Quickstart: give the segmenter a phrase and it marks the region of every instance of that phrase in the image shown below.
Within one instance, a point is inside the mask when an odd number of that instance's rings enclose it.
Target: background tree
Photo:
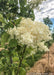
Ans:
[[[54,33],[54,29],[53,27],[52,33]]]
[[[53,40],[54,42],[54,29],[53,27],[52,34]]]
[[[53,24],[49,17],[45,17],[47,18],[43,18],[43,21],[47,26],[48,24],[50,31]],[[49,48],[52,44],[53,43],[53,39],[49,41],[48,41],[45,43],[48,47]],[[53,38],[53,33],[52,36]]]
[[[50,31],[53,24],[49,17],[45,17],[47,18],[43,18],[43,21],[47,26],[48,24]]]

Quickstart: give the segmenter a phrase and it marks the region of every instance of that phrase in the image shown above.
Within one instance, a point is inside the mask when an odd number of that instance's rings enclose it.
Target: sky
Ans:
[[[39,5],[40,11],[39,11],[35,9],[34,10],[35,16],[35,20],[38,21],[43,21],[43,18],[47,17],[48,15],[49,17],[53,23],[52,30],[54,26],[54,0],[45,0],[47,1],[43,1],[41,5]]]

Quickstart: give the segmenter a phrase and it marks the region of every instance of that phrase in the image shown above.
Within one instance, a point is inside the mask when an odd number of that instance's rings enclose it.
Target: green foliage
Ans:
[[[20,10],[19,16],[26,17],[27,18],[28,17],[32,19],[33,21],[35,18],[33,9],[30,8],[30,5],[26,4],[27,0],[26,1],[24,0],[21,1],[22,0],[18,0],[20,1]],[[23,2],[23,3],[22,4],[22,2]]]
[[[54,42],[54,33],[52,34],[53,40]]]
[[[38,61],[39,59],[41,59],[42,56],[45,52],[44,51],[39,51],[38,49],[37,52],[34,55],[28,57],[28,58],[26,58],[27,61],[26,61],[28,65],[30,65],[31,68],[37,60]],[[28,62],[29,61],[29,62]]]
[[[43,19],[44,23],[49,26],[50,30],[51,28],[51,27],[53,24],[49,17],[47,17]]]
[[[27,63],[31,68],[33,66],[35,62],[34,57],[33,59],[31,55],[29,58],[28,56],[26,63],[27,61]],[[28,63],[28,61],[29,61],[29,62]]]
[[[39,5],[40,3],[41,5],[42,1],[47,1],[45,0],[33,0],[35,1],[31,0],[28,0],[29,4],[30,4],[31,8],[35,8],[39,9]]]
[[[18,62],[19,60],[17,56],[14,56],[13,58],[13,62]]]
[[[0,37],[1,37],[4,31],[4,29],[3,28],[6,22],[6,19],[4,19],[2,14],[0,14]]]
[[[54,27],[52,31],[52,37],[54,42]]]
[[[4,46],[7,41],[8,43],[8,40],[10,36],[9,34],[5,32],[6,33],[3,33],[1,40],[1,45]]]
[[[30,8],[30,5],[27,4],[27,0],[19,0],[19,3],[18,2],[18,0],[0,0],[0,13],[4,15],[2,16],[8,20],[13,20],[17,18],[15,17],[29,17],[33,19],[34,20],[35,16],[34,18],[34,14],[33,9]],[[18,4],[21,6],[19,8]],[[20,13],[19,11],[20,9]]]
[[[14,68],[12,71],[12,75],[15,75]]]
[[[8,51],[4,49],[1,51],[0,52],[0,58],[4,58],[3,57],[5,58],[7,55],[8,57]]]
[[[13,21],[14,25],[17,26],[18,26],[18,25],[20,22],[22,18],[21,16],[20,18]]]
[[[3,17],[0,13],[0,22],[3,22]]]
[[[3,17],[5,17],[7,19],[14,19],[16,17],[18,8],[17,3],[18,5],[18,0],[0,0],[0,13],[4,14],[3,15]],[[13,16],[12,17],[12,15],[13,15]]]
[[[52,40],[48,41],[44,44],[49,48],[51,46],[54,41]]]
[[[18,43],[17,44],[17,40],[13,39],[11,39],[9,43],[9,45],[11,48],[16,47]]]
[[[1,13],[0,16],[0,38],[3,32],[2,24],[4,23],[4,19]]]
[[[20,67],[19,75],[26,75],[26,70],[24,68]]]
[[[10,21],[11,22],[7,22],[9,23],[5,25],[4,28],[5,29],[7,29],[11,27],[12,29],[14,27],[13,23]]]
[[[43,19],[44,23],[49,26],[50,31],[53,24],[49,17],[47,17]],[[52,44],[54,39],[53,35],[52,33],[52,37],[53,39],[51,40],[46,42],[45,45],[49,48]]]
[[[23,7],[25,7],[23,6],[27,4],[27,0],[19,0],[20,6]]]
[[[4,31],[2,27],[0,27],[0,37],[1,37]]]
[[[20,22],[22,18],[20,17],[21,18],[11,21],[9,21],[4,27],[4,29],[13,28],[14,26],[18,26],[18,25]]]

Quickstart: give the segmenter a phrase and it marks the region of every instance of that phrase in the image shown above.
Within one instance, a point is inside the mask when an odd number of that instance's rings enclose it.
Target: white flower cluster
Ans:
[[[46,47],[43,46],[45,45],[41,46],[43,45],[39,42],[43,41],[47,41],[53,38],[51,38],[51,32],[50,34],[49,27],[48,26],[40,22],[33,21],[29,18],[26,19],[24,18],[23,17],[18,27],[14,26],[16,27],[8,29],[8,32],[11,36],[11,38],[14,38],[15,35],[15,39],[17,39],[19,44],[24,44],[22,45],[27,44],[25,45],[35,47],[37,43],[39,44],[41,48],[45,48],[47,51]]]
[[[48,47],[43,44],[46,42],[42,42],[38,43],[39,48],[38,49],[42,51],[42,50],[49,51],[49,49],[47,48]]]

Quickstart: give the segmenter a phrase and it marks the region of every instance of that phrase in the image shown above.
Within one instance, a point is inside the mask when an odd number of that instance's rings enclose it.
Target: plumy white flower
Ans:
[[[43,44],[46,42],[40,42],[39,44],[38,42],[39,50],[42,50],[40,51],[44,50],[45,51],[49,51],[49,49],[47,48],[48,47]]]
[[[51,36],[51,32],[49,31],[49,27],[46,25],[40,22],[33,21],[29,18],[26,19],[24,18],[23,17],[18,27],[14,26],[16,27],[8,29],[8,33],[11,35],[11,39],[12,37],[13,39],[15,34],[15,38],[19,41],[17,42],[21,44],[26,44],[28,46],[32,46],[33,47],[37,46],[36,43],[38,43],[40,48],[42,48],[42,51],[44,48],[46,52],[46,49],[48,52],[48,48],[40,41],[47,41],[52,39]]]

